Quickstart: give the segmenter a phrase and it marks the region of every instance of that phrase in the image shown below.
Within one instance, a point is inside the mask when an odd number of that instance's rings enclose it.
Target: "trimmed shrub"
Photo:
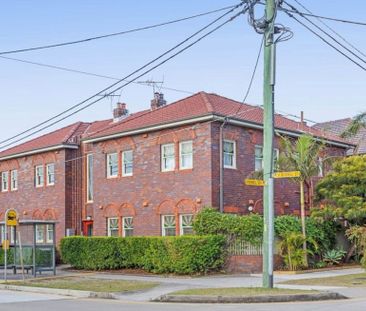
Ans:
[[[100,270],[107,270],[129,268],[141,268],[156,273],[171,273],[182,274],[205,273],[209,271],[220,269],[224,264],[226,257],[225,246],[226,240],[224,236],[181,236],[179,237],[129,237],[125,238],[107,237],[69,237],[61,239],[61,255],[64,262],[70,264],[77,269]]]
[[[256,214],[252,214],[244,216],[239,216],[228,214],[223,214],[212,208],[205,208],[196,215],[194,220],[193,227],[195,231],[198,235],[221,234],[231,238],[239,238],[254,245],[258,245],[262,242],[263,228],[263,216]],[[307,237],[311,240],[315,241],[321,251],[334,247],[337,226],[334,222],[328,221],[320,222],[312,218],[307,218],[306,223]],[[301,233],[301,219],[292,215],[284,215],[275,217],[275,234],[281,239],[292,233]],[[311,249],[315,254],[317,250],[313,247]]]

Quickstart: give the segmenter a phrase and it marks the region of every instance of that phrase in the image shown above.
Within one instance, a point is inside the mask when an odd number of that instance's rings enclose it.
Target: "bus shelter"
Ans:
[[[4,245],[3,241],[8,241],[7,251],[7,270],[5,274],[11,269],[15,275],[20,271],[24,274],[31,272],[34,277],[43,272],[50,272],[56,275],[56,222],[52,220],[20,220],[16,226],[8,226],[6,231],[5,228],[5,222],[0,222],[0,236],[2,248],[0,250],[0,269],[5,269],[5,254]]]

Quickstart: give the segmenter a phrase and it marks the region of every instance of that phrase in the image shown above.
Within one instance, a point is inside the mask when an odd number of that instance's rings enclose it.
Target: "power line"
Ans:
[[[365,57],[366,57],[366,54],[364,53],[353,44],[350,42],[343,36],[336,31],[321,19],[322,18],[314,17],[321,23],[331,31],[331,32],[337,36],[347,44],[358,52]],[[293,0],[298,4],[299,4],[302,8],[308,12],[308,13],[313,14],[313,12],[312,12],[301,3],[297,0]]]
[[[246,93],[242,102],[244,104],[249,94],[254,80],[255,74],[256,73],[260,57],[264,43],[264,35],[261,41],[259,49],[255,63],[251,77],[250,81],[248,85]],[[236,114],[240,114],[238,113],[240,112],[242,107],[240,105],[239,108],[237,110]]]
[[[347,47],[341,43],[331,35],[324,30],[319,26],[313,22],[308,18],[307,17],[300,14],[301,18],[302,17],[319,30],[335,42],[361,61],[366,64],[366,61],[362,58]],[[287,2],[286,1],[282,1],[295,11],[299,12],[296,8]]]
[[[5,145],[0,148],[5,148],[27,138],[44,130],[52,126],[89,107],[100,101],[105,97],[112,94],[135,81],[141,77],[155,69],[180,54],[211,34],[219,29],[236,18],[240,15],[244,13],[246,9],[245,9],[234,15],[224,22],[220,24],[211,30],[188,45],[159,63],[150,68],[128,82],[114,89],[108,93],[82,107],[51,123],[27,135]],[[102,91],[98,93],[76,105],[75,105],[54,117],[51,118],[23,132],[1,142],[0,141],[0,145],[22,135],[49,122],[83,104],[87,101],[94,97],[118,84],[120,81],[113,84]],[[224,14],[220,17],[216,19],[212,22],[198,31],[197,32],[157,58],[145,65],[141,67],[125,78],[127,78],[142,70],[141,68],[145,68],[156,60],[161,58],[171,51],[175,49],[191,38],[197,34],[201,32],[225,16],[233,11],[237,8],[243,4],[239,4],[234,8]]]
[[[131,33],[160,27],[180,22],[212,14],[222,11],[230,9],[237,6],[233,5],[202,13],[191,16],[185,17],[178,19],[160,23],[123,31],[92,37],[87,38],[78,40],[65,42],[33,47],[26,48],[13,50],[5,51],[0,52],[0,55],[19,53],[40,50],[53,48],[71,45],[83,43],[115,36],[123,35]]]
[[[362,69],[366,71],[366,68],[353,59],[345,53],[335,46],[329,42],[315,31],[305,24],[298,19],[292,14],[290,12],[284,11],[287,15],[295,20],[304,27],[320,39],[325,43],[334,49],[356,65]]]
[[[112,80],[118,81],[121,79],[120,78],[113,76],[106,75],[89,72],[70,68],[54,65],[37,62],[32,61],[23,59],[16,58],[4,56],[0,56],[2,59],[14,61],[42,67],[58,70],[68,72],[80,74],[102,78]],[[182,93],[191,94],[195,93],[194,92],[163,86],[160,88],[164,89]],[[146,86],[149,86],[147,82],[141,81],[137,81],[132,83],[142,85]],[[125,79],[124,79],[123,81],[129,81]]]
[[[301,12],[297,12],[293,10],[286,9],[281,7],[279,7],[279,10],[290,13],[294,13],[296,14],[308,16],[317,18],[322,19],[339,22],[357,25],[364,26],[366,26],[366,22],[362,22],[349,20],[342,19],[329,17],[313,14]]]

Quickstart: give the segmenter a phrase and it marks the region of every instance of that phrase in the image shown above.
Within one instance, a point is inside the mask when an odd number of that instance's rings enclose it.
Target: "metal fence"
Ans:
[[[254,245],[246,241],[239,239],[235,239],[230,241],[229,242],[228,247],[228,251],[229,255],[234,256],[243,255],[254,256],[258,256],[262,255],[262,244],[256,245]]]

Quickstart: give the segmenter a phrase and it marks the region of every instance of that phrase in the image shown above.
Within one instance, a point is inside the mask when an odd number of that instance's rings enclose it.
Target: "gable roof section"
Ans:
[[[119,122],[113,124],[93,133],[86,134],[83,139],[86,142],[100,141],[109,139],[115,137],[121,136],[125,133],[152,128],[161,125],[168,125],[178,121],[191,120],[194,122],[196,118],[207,116],[215,117],[228,117],[232,120],[244,122],[249,127],[262,127],[263,123],[263,108],[246,104],[221,96],[204,92],[200,92],[191,96],[154,110],[147,110],[133,115]],[[287,133],[299,135],[303,133],[308,133],[317,137],[325,139],[330,142],[333,142],[344,145],[344,147],[353,145],[349,141],[344,139],[333,133],[320,129],[308,126],[287,118],[279,114],[275,114],[275,126],[277,130],[281,130]]]
[[[340,135],[345,131],[352,121],[352,119],[350,118],[347,118],[343,119],[336,120],[320,123],[315,124],[313,128],[322,129],[326,131],[334,133],[336,135]],[[349,138],[349,141],[356,145],[355,152],[357,154],[366,154],[366,130],[365,128],[361,128],[357,134],[352,137]]]
[[[79,137],[83,132],[87,123],[78,122],[38,137],[8,149],[0,152],[0,160],[4,160],[41,152],[46,151],[50,149],[55,150],[65,148],[76,148],[79,143],[78,135]]]

